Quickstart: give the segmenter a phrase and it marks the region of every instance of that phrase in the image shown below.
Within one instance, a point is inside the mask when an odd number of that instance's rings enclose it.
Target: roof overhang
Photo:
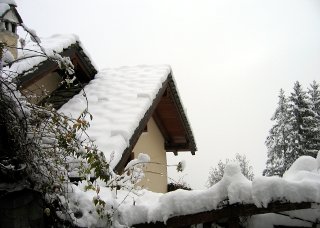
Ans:
[[[74,65],[75,75],[80,82],[86,83],[93,79],[97,71],[91,62],[89,58],[84,52],[80,45],[78,43],[74,43],[60,53],[59,54],[64,57],[69,57],[73,64]],[[58,64],[52,60],[48,59],[35,66],[31,70],[22,73],[16,77],[17,84],[22,90],[32,84],[48,73],[58,71],[60,70]]]
[[[74,75],[76,79],[72,85],[67,85],[64,83],[62,83],[52,90],[49,94],[45,95],[39,99],[29,102],[34,102],[40,105],[46,104],[50,104],[56,109],[58,109],[75,95],[79,93],[88,82],[93,79],[97,72],[90,60],[81,47],[78,42],[72,44],[67,48],[63,49],[59,54],[64,57],[69,57],[74,67]],[[67,73],[60,69],[57,63],[50,59],[46,59],[46,60],[19,74],[15,79],[18,87],[20,91],[26,91],[26,96],[29,92],[28,91],[29,86],[36,85],[38,81],[46,77],[54,75],[58,77],[62,80],[67,77]]]
[[[189,122],[187,118],[179,96],[178,92],[171,74],[170,74],[168,78],[168,82],[166,86],[165,90],[153,114],[153,117],[164,137],[165,141],[165,150],[168,152],[173,152],[176,156],[178,151],[190,151],[194,155],[196,150],[196,146],[192,131]]]
[[[189,151],[194,155],[197,149],[193,134],[188,120],[183,108],[180,98],[171,73],[170,73],[167,78],[163,83],[161,88],[158,92],[151,106],[145,114],[143,118],[140,122],[129,142],[129,146],[124,152],[120,161],[115,168],[115,172],[121,172],[129,159],[132,151],[140,136],[143,132],[150,118],[153,117],[163,136],[165,141],[165,150],[168,152],[173,152],[176,156],[179,151]]]

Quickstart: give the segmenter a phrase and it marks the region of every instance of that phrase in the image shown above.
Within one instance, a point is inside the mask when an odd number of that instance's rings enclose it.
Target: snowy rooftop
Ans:
[[[38,44],[30,40],[26,42],[26,44],[23,49],[19,49],[18,54],[18,59],[22,59],[21,60],[13,64],[10,69],[11,72],[15,72],[18,75],[23,75],[35,71],[40,64],[47,60],[47,57],[43,55],[43,51],[41,49]],[[77,35],[71,34],[65,34],[63,35],[57,34],[47,38],[40,38],[41,40],[40,46],[44,48],[45,52],[48,56],[53,56],[54,53],[61,53],[65,49],[69,48],[73,44],[79,44],[82,48],[81,44]],[[33,32],[32,30],[29,31]],[[91,61],[92,64],[92,60]]]
[[[17,6],[16,2],[13,0],[0,0],[0,18],[3,18],[7,13],[10,9],[12,9],[16,15],[18,20],[19,20],[20,23],[22,23],[22,20],[20,16],[15,7]]]
[[[16,2],[13,0],[0,0],[0,3],[5,3],[5,4],[17,6]]]
[[[10,6],[6,3],[4,3],[0,2],[0,17],[3,17],[6,12],[10,9]]]
[[[171,67],[166,65],[150,66],[143,66],[123,67],[103,70],[98,73],[92,81],[84,88],[89,106],[89,111],[92,115],[93,119],[87,132],[90,137],[104,154],[109,161],[112,168],[116,166],[120,160],[125,149],[129,146],[129,142],[140,122],[151,105],[158,92],[161,88],[163,83],[167,78],[171,71]],[[77,118],[86,107],[86,101],[82,92],[71,99],[71,100],[61,107],[60,111],[75,118]]]

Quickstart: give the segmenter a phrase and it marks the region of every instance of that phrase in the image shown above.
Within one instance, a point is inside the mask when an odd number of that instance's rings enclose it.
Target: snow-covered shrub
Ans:
[[[208,187],[212,186],[213,185],[221,180],[224,174],[225,170],[225,168],[229,162],[234,162],[239,163],[241,170],[242,174],[250,180],[253,180],[254,176],[253,171],[253,169],[246,157],[245,155],[241,155],[237,153],[234,159],[230,160],[231,159],[226,159],[225,163],[224,161],[223,163],[221,159],[218,163],[218,166],[213,168],[214,167],[211,168],[207,182]]]

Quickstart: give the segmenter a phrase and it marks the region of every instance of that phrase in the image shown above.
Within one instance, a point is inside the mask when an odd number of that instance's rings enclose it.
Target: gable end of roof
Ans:
[[[17,85],[23,87],[27,85],[31,84],[46,73],[58,70],[58,64],[52,60],[48,59],[44,60],[46,61],[43,61],[29,69],[19,74],[16,78]],[[97,71],[91,62],[91,61],[88,56],[87,56],[77,41],[76,43],[72,44],[61,52],[59,54],[64,57],[69,57],[72,61],[72,59],[77,58],[79,63],[82,67],[88,77],[86,81],[90,81],[94,76],[97,72]]]
[[[186,148],[194,155],[197,150],[196,144],[191,127],[186,114],[179,95],[177,88],[173,79],[172,75],[170,73],[169,78],[169,83],[168,83],[174,103],[178,110],[178,113],[186,133],[186,135],[187,141],[185,145],[182,145]],[[174,152],[176,156],[177,155],[176,151],[182,151],[178,146],[175,151],[171,151]],[[170,148],[165,148],[170,152]]]
[[[163,97],[168,90],[169,89],[171,93],[171,98],[174,104],[174,108],[176,108],[180,119],[180,123],[182,123],[184,132],[185,132],[186,142],[182,144],[177,144],[165,142],[165,147],[166,151],[173,151],[176,155],[178,151],[190,151],[194,155],[197,149],[193,134],[188,120],[186,115],[175,84],[173,79],[172,72],[170,72],[166,80],[162,83],[162,87],[158,92],[150,107],[141,120],[138,126],[135,130],[133,136],[130,138],[129,145],[124,152],[121,159],[115,167],[115,171],[119,173],[123,170],[128,160],[130,159],[131,153],[140,136],[144,130],[149,120],[156,112],[157,107],[161,101]],[[159,128],[163,135],[165,135],[164,131],[163,126]]]

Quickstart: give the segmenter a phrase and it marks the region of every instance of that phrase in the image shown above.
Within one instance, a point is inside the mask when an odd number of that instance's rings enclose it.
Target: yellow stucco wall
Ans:
[[[167,165],[166,152],[164,148],[164,139],[153,118],[151,118],[147,125],[147,131],[142,134],[139,139],[133,150],[135,159],[139,153],[145,153],[149,155],[152,162],[160,163],[162,165],[154,164],[148,164],[145,169],[145,178],[138,185],[142,187],[154,192],[159,192],[163,193],[167,192]]]

